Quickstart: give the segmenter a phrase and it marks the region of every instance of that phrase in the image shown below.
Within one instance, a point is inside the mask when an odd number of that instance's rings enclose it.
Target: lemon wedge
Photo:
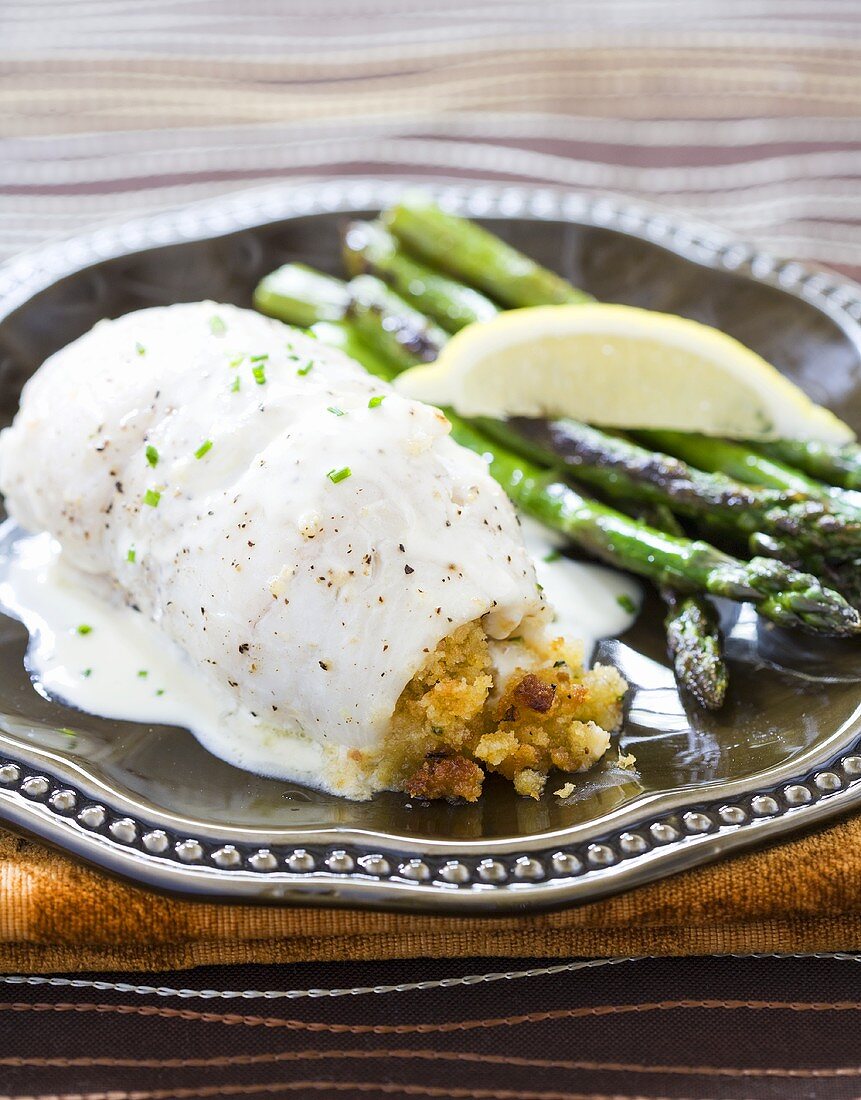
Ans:
[[[766,361],[732,337],[706,325],[672,315],[622,305],[580,304],[532,307],[504,312],[486,322],[469,325],[451,338],[435,362],[407,370],[395,383],[404,394],[433,404],[448,405],[464,416],[565,416],[608,427],[671,429],[744,439],[794,438],[838,444],[855,439],[852,430],[832,413],[818,405]]]

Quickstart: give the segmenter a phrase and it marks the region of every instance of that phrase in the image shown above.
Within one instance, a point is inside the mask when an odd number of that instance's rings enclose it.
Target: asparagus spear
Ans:
[[[343,237],[343,252],[346,268],[351,275],[371,274],[390,285],[392,289],[451,334],[468,324],[489,319],[499,312],[498,307],[481,293],[438,272],[409,256],[399,245],[398,241],[378,223],[356,221],[349,224]]]
[[[672,660],[675,678],[680,688],[691,696],[704,709],[717,712],[723,705],[728,687],[728,671],[723,656],[722,639],[714,610],[705,599],[697,594],[682,594],[671,588],[663,587],[660,593],[667,607],[664,623],[669,656]]]
[[[307,327],[316,321],[341,319],[351,299],[350,292],[342,281],[325,275],[303,264],[291,263],[279,268],[263,278],[254,290],[253,305],[261,312],[277,318],[288,315],[295,319],[291,322],[300,327]]]
[[[473,425],[450,415],[454,440],[486,457],[491,473],[521,510],[560,532],[598,558],[682,592],[702,592],[755,603],[759,612],[779,625],[838,635],[851,635],[861,631],[861,615],[840,596],[823,587],[816,578],[769,559],[756,558],[744,563],[703,542],[667,535],[598,502],[583,497],[560,478],[559,470],[547,470],[493,445]]]
[[[706,517],[748,537],[760,531],[781,538],[792,550],[792,556],[799,559],[843,547],[857,554],[861,549],[861,515],[857,521],[835,513],[826,502],[806,500],[799,491],[768,489],[741,484],[719,473],[704,473],[667,454],[649,451],[628,440],[575,421],[539,421],[518,419],[508,422],[481,420],[482,429],[501,443],[544,463],[562,460],[583,481],[611,497],[665,505],[678,514],[695,519]]]
[[[778,537],[758,533],[752,537],[749,544],[751,553],[766,557],[777,558],[796,568],[804,568],[817,576],[829,587],[838,592],[855,608],[861,610],[861,557],[847,557],[843,558],[825,553],[806,557],[803,562],[793,555],[794,548]]]
[[[584,302],[591,300],[591,296],[575,288],[565,279],[536,263],[492,234],[467,220],[444,212],[431,202],[413,201],[400,204],[386,212],[383,219],[388,228],[408,249],[429,264],[481,289],[501,303],[510,307]]]
[[[669,586],[663,585],[656,588],[666,607],[664,623],[669,657],[673,664],[675,678],[681,690],[691,696],[704,710],[716,711],[722,707],[728,687],[729,675],[723,652],[723,640],[715,612],[707,598],[699,593],[683,593]],[[675,536],[683,536],[684,532],[674,514],[665,505],[641,506],[635,502],[633,514],[653,526]]]
[[[778,440],[767,442],[757,442],[751,445],[768,458],[789,465],[825,483],[851,490],[861,490],[861,445],[855,443],[838,446],[810,441]]]
[[[645,443],[677,456],[701,470],[723,473],[744,483],[799,493],[815,499],[825,499],[830,495],[827,487],[787,465],[758,453],[745,444],[689,433],[666,430],[644,430],[631,433]]]
[[[553,469],[548,470],[492,443],[483,432],[450,412],[453,439],[485,457],[492,475],[522,511],[560,532],[597,557],[649,579],[687,592],[700,591],[755,603],[762,614],[780,624],[828,634],[849,635],[861,632],[861,616],[837,594],[823,587],[817,579],[765,558],[741,562],[705,543],[665,534],[613,509],[580,495]],[[386,360],[391,343],[392,319],[380,303],[368,304],[369,288],[366,282],[363,297],[351,306],[345,321],[354,326],[360,317],[364,323],[359,333],[373,352]],[[314,313],[314,298],[291,309],[286,298],[280,318],[290,323]],[[409,356],[404,339],[398,341],[395,349],[398,359],[390,361],[392,370],[401,369]],[[329,305],[321,306],[321,320],[329,320]]]

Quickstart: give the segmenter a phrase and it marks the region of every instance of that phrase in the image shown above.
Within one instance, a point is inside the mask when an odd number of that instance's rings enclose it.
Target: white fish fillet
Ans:
[[[448,439],[448,424],[437,410],[402,397],[341,354],[280,323],[232,306],[198,303],[148,309],[103,323],[50,358],[26,385],[17,419],[0,437],[0,484],[10,512],[28,530],[52,532],[71,565],[112,585],[116,595],[153,619],[239,711],[252,713],[264,729],[289,730],[326,746],[319,783],[328,789],[364,795],[361,776],[344,778],[348,749],[377,750],[401,692],[439,642],[457,627],[480,618],[491,639],[544,627],[546,610],[510,504],[479,458]],[[290,776],[289,739],[272,772]]]

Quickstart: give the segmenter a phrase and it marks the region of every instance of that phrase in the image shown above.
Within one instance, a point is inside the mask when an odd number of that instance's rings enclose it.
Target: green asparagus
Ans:
[[[729,682],[727,667],[723,656],[722,641],[715,611],[706,600],[697,594],[682,594],[671,588],[663,587],[660,593],[667,607],[664,624],[669,656],[672,660],[675,678],[679,686],[693,698],[704,710],[715,711],[723,707]]]
[[[591,296],[575,288],[565,279],[536,263],[492,234],[465,219],[446,213],[432,203],[414,201],[400,204],[385,213],[383,220],[390,231],[410,251],[432,266],[455,276],[484,291],[501,304],[511,307],[553,304],[578,303],[591,300]]]
[[[829,496],[827,487],[787,465],[769,458],[751,449],[748,445],[696,434],[666,430],[643,430],[632,433],[644,443],[674,455],[702,470],[723,473],[747,484],[800,493],[807,497],[820,499]]]
[[[665,585],[656,588],[666,607],[664,624],[669,656],[673,664],[675,677],[680,689],[690,695],[703,709],[715,711],[721,708],[725,700],[729,682],[729,674],[723,654],[723,641],[716,613],[706,597],[699,593],[684,593]],[[676,536],[683,536],[684,532],[674,514],[665,506],[660,504],[643,506],[637,503],[623,509],[644,520],[652,526]]]
[[[300,327],[307,327],[319,320],[337,320],[342,317],[350,301],[350,292],[342,281],[325,275],[303,264],[291,263],[279,268],[268,275],[257,285],[253,297],[253,305],[261,312],[277,318],[288,314],[295,319],[292,323]]]
[[[806,556],[844,548],[846,553],[861,553],[861,515],[856,521],[834,511],[827,502],[807,500],[799,491],[760,488],[739,483],[719,473],[708,473],[692,468],[671,455],[650,451],[628,440],[575,421],[541,421],[517,419],[509,422],[480,420],[481,428],[496,440],[540,462],[563,462],[575,472],[576,479],[615,499],[631,499],[666,505],[678,514],[695,519],[706,518],[748,538],[760,532],[782,538],[792,549],[793,557],[803,561]]]
[[[418,310],[435,321],[450,334],[471,323],[488,320],[499,312],[498,307],[481,293],[438,272],[409,256],[400,246],[397,240],[378,223],[351,222],[344,233],[343,252],[346,268],[351,275],[370,274],[382,280]]]
[[[787,464],[825,483],[851,490],[861,490],[861,445],[853,443],[840,446],[811,441],[778,440],[767,442],[757,442],[751,445],[770,459]]]
[[[825,634],[852,635],[861,632],[861,616],[837,594],[823,587],[816,578],[786,567],[783,563],[762,558],[746,562],[737,560],[705,543],[668,535],[602,504],[583,497],[562,479],[558,470],[544,468],[492,443],[483,432],[450,412],[453,439],[485,457],[492,475],[521,510],[570,538],[593,555],[649,579],[685,592],[703,591],[733,599],[753,601],[762,614],[781,625],[800,627]],[[390,316],[380,304],[368,304],[366,299],[351,306],[344,319],[353,326],[360,316],[365,323],[359,334],[376,355],[387,358],[393,327]],[[314,315],[315,300],[292,304],[285,298],[280,318],[290,323]],[[398,359],[390,363],[393,370],[400,370],[407,355],[405,340],[397,342]],[[322,307],[320,320],[330,320],[328,305]]]

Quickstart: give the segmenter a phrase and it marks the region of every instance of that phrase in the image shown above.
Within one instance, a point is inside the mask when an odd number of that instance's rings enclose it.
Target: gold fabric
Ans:
[[[30,841],[0,833],[0,970],[33,972],[107,970],[155,971],[217,963],[318,961],[432,957],[539,957],[777,953],[861,950],[861,818],[854,817],[765,850],[721,861],[606,900],[566,910],[498,917],[430,916],[337,909],[310,909],[214,904],[165,897],[116,881]]]

